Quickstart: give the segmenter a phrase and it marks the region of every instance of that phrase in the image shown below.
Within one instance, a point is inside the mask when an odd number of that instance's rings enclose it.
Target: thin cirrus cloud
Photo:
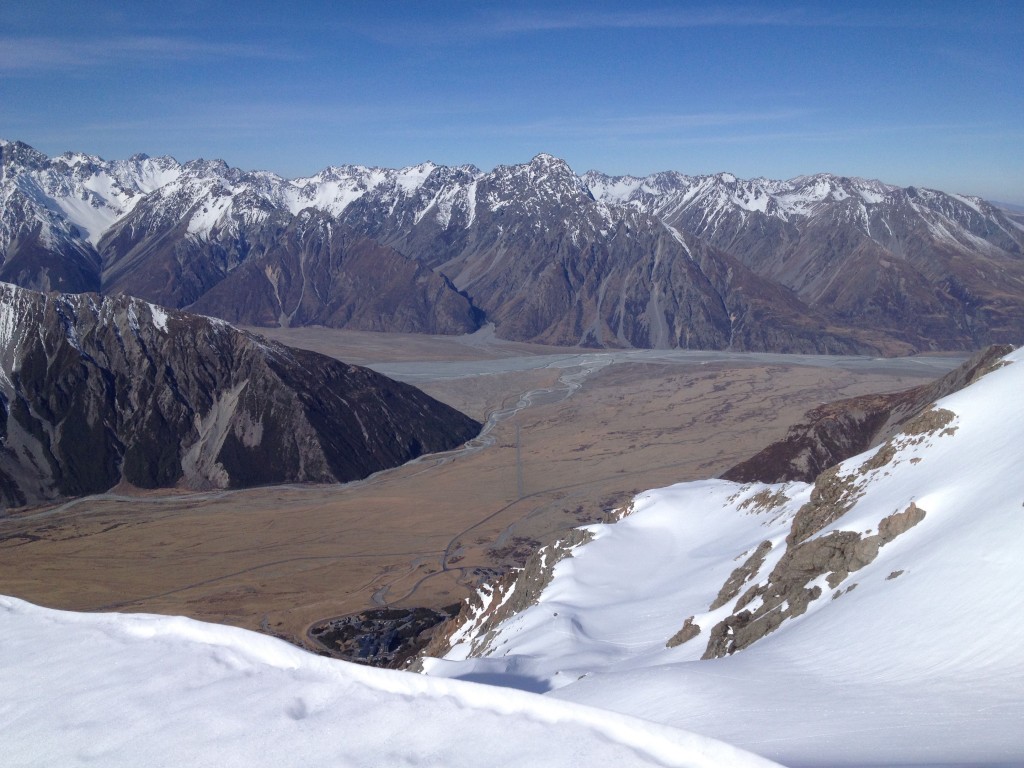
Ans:
[[[791,26],[822,22],[814,22],[803,14],[754,11],[711,11],[697,12],[652,11],[628,12],[600,12],[563,14],[553,13],[512,14],[490,17],[491,29],[495,32],[509,33],[554,30],[591,29],[646,29],[721,26]]]
[[[481,32],[505,34],[568,30],[623,29],[677,29],[711,27],[818,27],[845,28],[952,28],[998,29],[998,23],[991,19],[945,13],[941,14],[914,13],[911,8],[887,7],[880,11],[865,7],[837,8],[822,5],[798,6],[788,5],[769,10],[752,7],[713,7],[697,10],[667,8],[632,11],[608,11],[577,9],[570,12],[546,10],[508,12],[504,11],[484,12],[475,18]]]
[[[561,118],[557,117],[517,122],[511,121],[496,123],[490,120],[433,121],[429,124],[411,121],[390,124],[381,128],[387,135],[425,138],[458,135],[464,137],[493,137],[500,136],[512,138],[528,137],[537,141],[558,140],[605,140],[677,138],[684,137],[696,138],[707,135],[706,129],[717,129],[723,131],[756,125],[777,124],[803,119],[815,111],[804,109],[770,111],[721,112]]]
[[[609,11],[576,9],[571,12],[547,9],[510,11],[486,10],[461,19],[446,19],[443,24],[420,19],[403,24],[389,25],[387,31],[365,29],[365,33],[384,42],[435,44],[441,40],[457,43],[489,38],[536,33],[599,30],[644,30],[701,28],[776,27],[886,27],[930,26],[940,23],[926,17],[908,16],[893,11],[883,14],[869,12],[825,11],[812,6],[808,8],[790,7],[779,10],[735,7],[696,10],[662,9],[631,11]]]
[[[712,128],[778,122],[806,117],[812,110],[793,109],[762,112],[715,112],[643,115],[599,118],[584,120],[568,120],[558,119],[536,122],[519,126],[512,126],[511,130],[522,133],[575,134],[582,132],[603,135],[652,135],[689,129]]]
[[[72,40],[50,37],[0,38],[0,71],[29,73],[103,67],[148,61],[181,62],[203,59],[266,59],[281,60],[297,58],[295,55],[259,45],[241,43],[205,42],[192,39],[161,36],[128,36],[93,40]]]

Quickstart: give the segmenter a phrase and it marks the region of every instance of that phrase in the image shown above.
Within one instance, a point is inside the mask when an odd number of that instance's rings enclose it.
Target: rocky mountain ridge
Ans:
[[[1024,229],[1012,214],[980,198],[912,187],[903,188],[880,181],[820,174],[779,181],[764,179],[742,180],[730,174],[692,177],[670,172],[643,177],[611,177],[592,171],[583,176],[598,200],[633,206],[732,254],[758,274],[789,288],[812,308],[829,308],[835,318],[848,322],[887,323],[890,332],[919,348],[924,339],[954,332],[976,340],[975,345],[993,341],[1020,342],[1020,307],[1009,307],[1008,297],[1019,294],[1024,284]]]
[[[1014,348],[1007,345],[994,345],[981,351],[965,363],[934,382],[899,392],[861,396],[824,404],[808,411],[800,422],[790,427],[785,437],[723,473],[721,478],[735,482],[781,483],[796,480],[811,482],[824,470],[880,444],[893,437],[906,424],[926,411],[934,401],[960,390],[985,374]]]
[[[412,387],[314,353],[288,348],[210,318],[167,309],[127,296],[103,298],[95,294],[44,294],[0,283],[0,507],[17,506],[106,491],[122,482],[138,487],[233,488],[281,482],[334,482],[358,479],[426,453],[451,449],[476,435],[481,425]]]
[[[1,142],[0,277],[27,287],[129,293],[163,305],[220,313],[231,307],[233,321],[269,325],[319,323],[375,330],[462,333],[490,320],[503,338],[594,346],[681,347],[809,352],[899,353],[925,349],[961,349],[1024,338],[1024,226],[982,199],[823,174],[784,181],[665,173],[644,177],[611,177],[592,171],[578,177],[564,161],[543,153],[527,163],[482,171],[472,166],[449,167],[426,163],[398,170],[336,165],[310,177],[287,180],[273,173],[241,171],[221,161],[178,161],[141,155],[119,162],[69,152],[52,160],[19,142]],[[346,284],[393,297],[384,311],[336,288]],[[358,253],[352,259],[327,242],[339,228]],[[393,252],[366,259],[359,236]],[[308,258],[326,244],[331,254],[307,274]],[[220,298],[204,298],[217,287]]]

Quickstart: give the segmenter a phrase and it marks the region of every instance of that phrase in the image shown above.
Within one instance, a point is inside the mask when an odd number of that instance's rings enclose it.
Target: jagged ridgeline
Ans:
[[[351,481],[427,453],[452,449],[479,433],[479,423],[413,388],[367,370],[306,351],[288,348],[206,317],[161,308],[133,297],[39,293],[0,283],[0,505],[12,506],[105,491],[123,481],[138,487],[235,488],[271,483]]]
[[[578,176],[563,160],[547,155],[484,172],[472,166],[445,167],[427,163],[398,170],[342,165],[296,180],[229,167],[225,162],[134,156],[121,162],[70,152],[51,159],[22,143],[0,141],[0,279],[38,290],[125,292],[164,306],[189,308],[239,323],[269,326],[323,325],[367,330],[459,334],[493,322],[500,338],[584,346],[725,349],[780,352],[893,354],[1024,342],[1024,229],[1018,215],[974,197],[823,174],[782,181],[665,172],[645,177],[610,177],[594,171]]]

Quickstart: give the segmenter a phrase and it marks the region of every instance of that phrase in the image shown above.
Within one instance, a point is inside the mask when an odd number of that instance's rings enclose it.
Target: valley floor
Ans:
[[[312,328],[268,332],[277,339],[372,367],[407,382],[489,424],[487,433],[464,450],[433,456],[346,486],[281,486],[232,492],[186,493],[120,490],[51,507],[17,511],[0,520],[0,592],[62,609],[136,611],[178,614],[260,630],[306,645],[308,628],[319,620],[382,606],[439,608],[464,598],[481,581],[524,560],[537,546],[571,527],[603,519],[641,489],[715,476],[776,438],[809,407],[842,397],[907,388],[933,379],[957,365],[963,357],[881,359],[652,351],[597,352],[502,342],[486,332],[458,338],[372,334]]]

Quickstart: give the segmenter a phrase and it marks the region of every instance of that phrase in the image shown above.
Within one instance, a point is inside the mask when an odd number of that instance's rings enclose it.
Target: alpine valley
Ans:
[[[1024,764],[1024,595],[1021,579],[1024,398],[1024,216],[975,197],[824,174],[779,180],[660,173],[641,178],[577,172],[550,154],[491,170],[423,164],[401,169],[333,166],[305,179],[229,167],[225,162],[139,155],[112,161],[73,152],[50,158],[23,143],[0,140],[0,739],[8,765],[161,765],[690,766],[1007,766]]]
[[[978,198],[824,174],[786,180],[740,179],[726,173],[696,177],[668,171],[643,178],[574,173],[564,161],[542,153],[528,163],[482,171],[472,166],[447,167],[427,163],[398,170],[357,166],[330,167],[308,178],[285,179],[270,172],[245,172],[221,162],[138,155],[116,162],[72,152],[51,159],[21,142],[0,141],[0,279],[31,289],[133,295],[156,304],[211,315],[236,323],[268,327],[317,325],[365,330],[461,335],[491,322],[500,338],[563,345],[829,353],[901,354],[930,350],[963,350],[1024,340],[1024,226],[1009,212]]]

